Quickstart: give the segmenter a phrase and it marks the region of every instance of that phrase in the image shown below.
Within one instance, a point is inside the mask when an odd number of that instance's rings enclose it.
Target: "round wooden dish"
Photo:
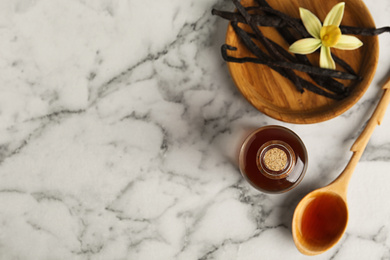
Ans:
[[[228,68],[235,84],[247,100],[260,111],[271,117],[285,122],[301,124],[318,123],[336,117],[350,108],[361,98],[371,82],[377,67],[379,48],[377,36],[356,36],[363,41],[363,46],[355,50],[342,51],[332,48],[332,52],[347,62],[363,79],[354,88],[350,95],[342,100],[336,101],[316,94],[306,90],[301,94],[290,81],[266,66],[252,63],[243,63],[243,64],[228,62]],[[272,7],[293,17],[299,18],[299,6],[311,10],[322,22],[333,6],[341,1],[335,0],[322,1],[304,0],[267,0]],[[345,11],[341,25],[374,28],[375,24],[369,11],[361,0],[345,0]],[[241,42],[229,24],[226,37],[226,44],[239,48],[238,50],[229,52],[229,55],[238,57],[253,56]],[[274,28],[260,27],[265,36],[275,41],[288,50],[288,45]],[[313,64],[318,66],[318,53],[307,55]],[[255,5],[253,0],[242,0],[241,2],[244,6]],[[297,72],[302,78],[312,81],[307,75]],[[341,81],[348,86],[352,85],[352,81]],[[239,24],[243,29],[247,25]],[[342,70],[339,65],[336,70]]]

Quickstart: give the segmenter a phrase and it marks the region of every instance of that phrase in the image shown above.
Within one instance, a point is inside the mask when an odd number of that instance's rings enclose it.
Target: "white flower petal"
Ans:
[[[346,3],[342,2],[333,7],[329,13],[327,15],[324,21],[323,26],[327,26],[332,25],[339,26],[343,17],[345,4]]]
[[[334,47],[335,48],[345,50],[353,50],[358,48],[362,46],[363,44],[357,37],[348,35],[341,35],[340,39]]]
[[[293,53],[300,54],[308,54],[312,53],[318,49],[321,45],[321,41],[320,39],[310,38],[304,38],[306,39],[302,39],[295,42],[289,47],[289,51]]]
[[[321,46],[320,57],[320,66],[321,68],[332,69],[334,70],[336,68],[335,63],[331,55],[331,52],[329,47]]]
[[[299,8],[300,14],[301,19],[305,27],[309,34],[313,36],[315,38],[320,39],[320,32],[322,25],[319,19],[313,13],[308,10],[304,8]]]

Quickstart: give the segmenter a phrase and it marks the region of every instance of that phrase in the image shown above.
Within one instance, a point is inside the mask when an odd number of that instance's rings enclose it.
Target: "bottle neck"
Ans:
[[[257,156],[257,166],[261,173],[266,177],[272,179],[281,179],[287,177],[291,172],[295,164],[295,154],[292,148],[286,143],[282,141],[278,140],[273,140],[266,143],[262,145],[258,151]]]

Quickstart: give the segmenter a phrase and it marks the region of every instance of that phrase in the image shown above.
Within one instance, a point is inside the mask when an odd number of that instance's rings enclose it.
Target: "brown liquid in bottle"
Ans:
[[[248,137],[241,148],[239,160],[240,168],[242,174],[248,181],[253,186],[261,191],[272,193],[279,193],[287,191],[296,186],[302,179],[307,167],[307,154],[305,146],[298,136],[289,129],[279,126],[267,126],[257,130]],[[288,156],[288,162],[284,170],[274,172],[261,165],[262,159],[258,157],[262,149],[268,149],[279,143],[282,151]],[[269,172],[270,174],[264,173]]]
[[[302,223],[300,229],[301,236],[305,244],[310,245],[310,247],[322,247],[326,248],[330,245],[334,244],[341,236],[346,226],[348,216],[348,212],[345,204],[341,197],[336,194],[322,193],[310,202],[304,212],[302,218]]]

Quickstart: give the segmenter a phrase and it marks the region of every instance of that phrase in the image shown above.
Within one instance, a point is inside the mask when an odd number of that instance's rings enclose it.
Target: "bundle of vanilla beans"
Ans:
[[[213,9],[211,13],[230,21],[232,27],[237,35],[245,46],[255,57],[239,57],[229,56],[228,51],[237,51],[236,47],[225,44],[221,47],[222,56],[225,61],[240,63],[249,62],[266,65],[290,80],[297,88],[301,93],[306,89],[319,95],[338,100],[342,99],[349,95],[354,85],[347,87],[336,79],[360,81],[361,77],[343,60],[332,53],[332,56],[336,63],[340,65],[346,72],[320,68],[312,65],[306,55],[293,55],[276,43],[265,36],[260,30],[259,26],[274,27],[289,45],[302,38],[311,37],[305,28],[300,19],[293,18],[279,11],[274,9],[264,0],[255,0],[256,6],[244,7],[238,0],[232,0],[237,9],[237,12],[231,12],[221,11]],[[390,32],[390,27],[377,28],[364,28],[345,26],[340,26],[340,29],[343,34],[352,34],[366,36],[374,36],[386,32]],[[316,84],[306,80],[296,74],[294,70],[307,73]],[[239,23],[248,24],[253,32],[248,32],[238,26]],[[258,41],[265,48],[266,52],[257,45],[254,40]]]

